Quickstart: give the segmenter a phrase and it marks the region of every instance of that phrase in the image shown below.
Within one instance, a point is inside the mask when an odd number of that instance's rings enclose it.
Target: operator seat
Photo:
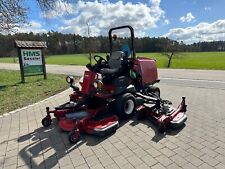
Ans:
[[[104,75],[112,75],[118,73],[119,73],[119,72],[122,67],[122,59],[124,56],[124,52],[120,51],[114,51],[116,52],[112,52],[108,62],[109,68],[103,68],[99,71]]]

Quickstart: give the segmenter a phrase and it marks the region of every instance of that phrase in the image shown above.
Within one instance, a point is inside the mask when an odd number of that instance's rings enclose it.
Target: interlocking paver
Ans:
[[[182,167],[188,163],[186,159],[185,160],[185,156],[184,159],[182,156],[175,154],[177,155],[175,155],[171,157],[172,161],[181,167]]]
[[[164,166],[159,163],[158,163],[150,168],[154,169],[166,169]]]
[[[110,156],[113,158],[114,157],[116,157],[120,155],[121,154],[120,151],[115,148],[114,148],[107,150],[107,152],[109,155]]]
[[[148,166],[144,163],[135,168],[140,169],[138,168],[143,169],[149,169],[149,166]]]
[[[159,151],[161,152],[168,157],[170,157],[176,154],[171,150],[167,148],[164,148]]]
[[[118,166],[122,168],[122,166],[123,166],[128,163],[127,159],[122,156],[120,156],[113,158],[113,159]]]
[[[175,149],[174,148],[174,152],[177,153],[175,154],[181,157],[185,157],[191,154],[179,147]]]
[[[146,151],[139,147],[140,148],[138,148],[132,151],[140,158],[142,158],[142,157],[147,155],[148,153]]]
[[[122,155],[122,156],[126,158],[132,155],[133,155],[133,153],[130,149],[126,147],[126,148],[120,150],[120,152]]]
[[[151,167],[152,166],[158,163],[158,161],[156,159],[149,155],[145,155],[147,156],[142,157],[142,159],[145,163],[146,164]]]
[[[203,161],[193,155],[190,155],[185,158],[191,163],[196,166],[200,166],[203,162]]]
[[[214,151],[207,147],[204,147],[201,151],[208,155],[208,156],[212,157],[216,157],[218,154],[218,153]]]
[[[224,169],[225,167],[225,165],[221,163],[220,163],[214,167],[217,169]]]
[[[132,166],[136,167],[143,163],[143,161],[141,159],[134,155],[131,156],[126,159],[132,164],[130,165],[134,165]]]
[[[223,147],[219,147],[215,149],[215,151],[224,156],[225,156],[225,149],[221,148]]]
[[[220,103],[224,102],[225,90],[214,90],[201,88],[183,87],[160,84],[162,97],[173,101],[175,105],[179,103],[179,97],[184,95],[187,96],[188,110],[188,120],[185,127],[181,131],[177,132],[171,131],[165,135],[158,133],[155,127],[148,120],[138,121],[134,118],[123,123],[116,133],[104,139],[98,138],[94,136],[82,135],[81,140],[77,145],[70,145],[67,139],[67,133],[61,132],[55,121],[52,126],[48,129],[42,127],[40,122],[45,114],[45,106],[53,107],[62,103],[68,101],[68,94],[72,91],[68,91],[50,99],[13,114],[6,116],[0,118],[0,169],[5,168],[65,168],[130,168],[174,168],[192,169],[197,168],[225,168],[225,135],[224,130],[225,126],[224,122],[225,116],[223,112],[225,105]]]
[[[71,160],[73,164],[74,167],[75,165],[75,167],[86,163],[84,158],[82,156],[78,156],[75,158],[76,157],[72,158],[71,159]]]
[[[13,157],[5,158],[4,163],[4,167],[10,166],[16,164],[17,164],[17,157],[15,156]]]
[[[166,156],[165,155],[161,155],[157,157],[156,156],[156,160],[161,164],[166,167],[173,163],[173,161]]]
[[[215,168],[205,163],[202,164],[202,165],[197,168],[202,169],[213,169]]]
[[[81,153],[84,158],[86,158],[95,154],[94,153],[91,149],[83,149],[85,150],[81,150]]]
[[[214,158],[218,161],[219,161],[225,165],[225,159],[224,161],[225,157],[225,156],[218,154],[220,155],[218,155]]]
[[[58,163],[60,167],[71,165],[72,165],[72,162],[69,156],[66,155],[58,159]]]
[[[199,169],[197,167],[190,163],[185,164],[187,165],[182,166],[183,169]]]
[[[145,151],[149,152],[147,153],[154,157],[156,157],[162,154],[162,153],[155,149],[155,148],[151,148]]]
[[[100,162],[97,157],[93,155],[94,156],[90,156],[86,158],[85,157],[86,163],[87,163],[89,167],[95,166],[99,164],[100,164]]]
[[[4,165],[3,169],[16,169],[17,168],[16,164],[11,164],[13,165],[5,166]]]
[[[123,169],[135,169],[134,165],[133,167],[130,163],[125,165],[124,164]]]
[[[103,157],[99,159],[101,163],[104,167],[111,165],[115,163],[111,157],[110,156],[106,156],[104,157]]]
[[[192,141],[188,144],[190,145],[194,148],[198,150],[200,150],[204,148],[205,146],[201,144],[194,141]]]
[[[100,164],[98,164],[94,166],[90,166],[90,169],[104,169],[104,167]]]
[[[205,155],[199,158],[202,160],[206,163],[213,167],[217,165],[219,162],[213,158],[207,155]]]
[[[120,169],[120,167],[115,164],[111,164],[113,165],[106,166],[105,169]]]
[[[87,169],[88,167],[88,165],[87,164],[83,164],[74,168],[77,169]],[[65,169],[69,168],[70,167],[66,167]],[[71,165],[71,169],[73,168]],[[60,169],[61,169],[61,168],[60,167]]]
[[[204,153],[201,151],[191,147],[191,149],[190,147],[187,151],[191,154],[196,156],[197,157],[201,157]]]
[[[168,169],[178,169],[182,168],[175,163],[172,164],[166,167]]]

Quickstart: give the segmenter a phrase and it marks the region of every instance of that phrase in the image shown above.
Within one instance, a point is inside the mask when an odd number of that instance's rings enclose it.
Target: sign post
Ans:
[[[43,48],[46,48],[46,42],[28,41],[15,41],[15,44],[18,49],[19,59],[20,68],[21,76],[21,80],[24,84],[25,80],[25,77],[28,76],[44,75],[44,79],[47,79],[45,63],[45,59],[43,53]]]

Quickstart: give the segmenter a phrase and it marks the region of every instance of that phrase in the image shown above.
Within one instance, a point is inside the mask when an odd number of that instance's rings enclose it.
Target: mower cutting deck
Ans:
[[[152,119],[158,123],[160,127],[160,131],[165,131],[171,127],[178,127],[185,123],[187,118],[185,114],[186,110],[185,97],[177,108],[172,107],[170,102],[160,98],[160,91],[158,87],[152,86],[156,83],[159,82],[157,70],[156,61],[152,59],[140,57],[136,57],[134,50],[134,34],[132,26],[123,26],[110,29],[109,33],[110,51],[109,56],[106,56],[107,60],[97,55],[93,57],[97,64],[91,66],[91,60],[87,66],[88,70],[84,72],[83,80],[80,83],[81,89],[74,85],[74,79],[71,75],[67,77],[67,81],[74,92],[70,96],[70,102],[66,103],[55,108],[55,110],[51,110],[47,107],[46,109],[47,115],[42,121],[43,126],[47,127],[52,124],[51,114],[54,114],[58,121],[59,126],[62,130],[70,132],[69,137],[69,141],[72,143],[76,143],[79,139],[80,133],[86,133],[101,136],[114,132],[119,126],[118,119],[128,119],[136,113],[139,117]],[[131,34],[131,53],[128,48],[122,48],[126,51],[112,51],[112,40],[116,40],[116,36],[112,36],[112,32],[113,30],[128,28]]]

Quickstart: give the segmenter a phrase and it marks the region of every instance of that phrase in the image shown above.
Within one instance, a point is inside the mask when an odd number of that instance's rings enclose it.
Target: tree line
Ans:
[[[84,37],[79,35],[73,34],[64,34],[57,32],[51,31],[51,32],[39,34],[29,33],[22,33],[10,34],[6,35],[0,34],[0,57],[11,57],[17,55],[17,50],[15,47],[14,42],[15,40],[36,41],[47,41],[47,48],[45,51],[46,55],[66,54],[85,53],[91,52],[94,53],[108,53],[109,49],[109,42],[108,37],[103,36],[91,37]],[[197,52],[220,51],[225,51],[225,41],[202,42],[190,44],[184,44],[183,42],[179,42],[166,38],[160,37],[156,38],[144,37],[142,38],[135,38],[134,46],[136,52],[162,52],[160,53],[167,52]],[[131,43],[129,38],[118,38],[117,46],[119,44]]]

